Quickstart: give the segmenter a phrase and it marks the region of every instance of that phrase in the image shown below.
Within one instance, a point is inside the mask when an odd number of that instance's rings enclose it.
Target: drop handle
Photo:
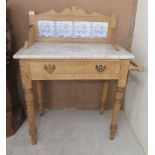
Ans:
[[[102,72],[106,70],[106,65],[96,65],[95,67],[98,72]]]
[[[54,73],[53,72],[56,68],[55,64],[51,65],[50,64],[48,65],[44,65],[44,70],[45,68],[46,72],[50,73]]]

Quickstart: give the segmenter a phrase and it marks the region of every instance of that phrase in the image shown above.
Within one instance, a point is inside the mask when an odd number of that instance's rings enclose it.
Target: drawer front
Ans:
[[[34,79],[41,77],[41,78],[46,77],[44,78],[51,77],[58,77],[64,75],[68,76],[71,75],[73,76],[78,75],[94,75],[98,76],[106,74],[113,74],[117,75],[119,74],[120,66],[120,61],[114,60],[116,61],[93,61],[95,60],[89,61],[85,61],[87,60],[82,61],[74,60],[76,61],[71,60],[61,61],[51,61],[53,60],[47,61],[43,61],[40,60],[36,61],[30,61],[31,75],[33,80]]]

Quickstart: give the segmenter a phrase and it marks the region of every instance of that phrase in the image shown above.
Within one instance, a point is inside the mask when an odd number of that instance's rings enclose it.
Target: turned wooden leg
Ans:
[[[29,131],[31,138],[31,140],[32,144],[36,144],[37,142],[37,133],[35,121],[35,115],[34,106],[34,102],[33,98],[32,89],[24,89],[25,98],[27,110],[27,114],[29,125]]]
[[[31,73],[30,69],[29,62],[28,60],[20,60],[20,68],[21,74],[22,84],[24,91],[25,99],[27,110],[27,114],[29,126],[29,133],[31,137],[31,140],[32,144],[36,144],[37,142],[37,132],[35,120],[35,117],[34,102],[32,90],[32,86]]]
[[[113,140],[115,136],[115,134],[117,130],[117,123],[120,111],[121,106],[124,96],[124,92],[125,88],[119,87],[117,87],[116,90],[115,97],[114,106],[112,118],[112,122],[110,128],[110,139]]]
[[[110,139],[113,140],[115,136],[117,128],[117,123],[119,115],[122,102],[124,98],[125,89],[127,80],[128,71],[129,65],[129,61],[127,60],[122,60],[120,65],[120,69],[119,78],[117,82],[117,85],[115,94],[114,105],[113,109],[112,120],[110,128]]]
[[[37,97],[38,99],[38,107],[40,116],[43,116],[44,115],[44,111],[43,100],[42,89],[42,85],[41,81],[36,81]]]
[[[103,114],[105,109],[105,107],[107,100],[109,89],[109,82],[108,81],[104,81],[103,85],[102,94],[101,101],[100,110],[100,114]]]

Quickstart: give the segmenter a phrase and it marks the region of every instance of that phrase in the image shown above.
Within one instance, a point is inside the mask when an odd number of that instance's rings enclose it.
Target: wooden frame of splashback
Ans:
[[[94,12],[90,13],[86,13],[83,9],[78,9],[75,7],[70,7],[72,8],[67,8],[63,10],[63,11],[59,13],[53,10],[46,12],[38,14],[34,14],[36,13],[34,11],[30,11],[29,14],[29,21],[31,29],[33,29],[32,32],[28,32],[30,33],[28,34],[33,33],[33,35],[31,35],[31,40],[37,41],[60,42],[97,42],[112,43],[114,40],[114,34],[116,30],[116,17],[115,15],[107,16]],[[50,20],[69,21],[81,21],[100,22],[108,22],[108,37],[106,38],[40,38],[38,34],[38,20]]]

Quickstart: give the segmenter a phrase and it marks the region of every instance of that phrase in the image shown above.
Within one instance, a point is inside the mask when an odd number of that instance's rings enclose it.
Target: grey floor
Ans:
[[[99,115],[98,110],[81,110],[68,109],[64,110],[55,110],[49,111],[42,117],[36,116],[37,120],[38,134],[38,143],[33,146],[30,142],[30,138],[28,134],[28,124],[27,119],[15,135],[7,139],[7,155],[145,155],[145,154],[126,117],[124,112],[122,111],[120,116],[117,135],[113,141],[109,141],[109,127],[111,120],[111,110],[106,110],[104,115]]]

